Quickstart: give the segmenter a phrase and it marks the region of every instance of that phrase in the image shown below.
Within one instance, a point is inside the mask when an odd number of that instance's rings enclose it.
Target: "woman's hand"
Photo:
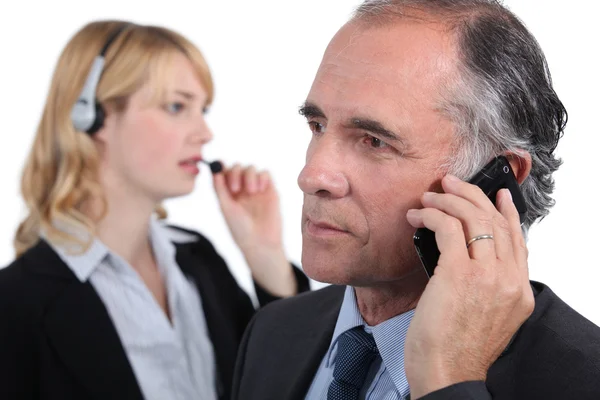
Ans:
[[[241,250],[252,272],[253,277],[259,285],[274,295],[282,297],[289,296],[296,294],[296,283],[292,268],[286,257],[282,242],[282,222],[280,212],[278,195],[268,172],[264,171],[259,172],[252,166],[242,168],[238,163],[230,168],[224,168],[222,172],[213,175],[213,184],[224,216],[234,240]]]

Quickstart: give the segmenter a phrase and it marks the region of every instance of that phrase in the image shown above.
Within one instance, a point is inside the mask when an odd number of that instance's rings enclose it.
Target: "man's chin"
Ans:
[[[359,267],[355,264],[344,260],[320,259],[311,259],[303,256],[302,261],[302,267],[305,274],[310,278],[318,282],[335,285],[349,285],[353,286],[371,280],[368,271],[358,271]]]
[[[347,285],[357,287],[366,287],[387,286],[402,283],[414,282],[417,285],[421,285],[422,278],[426,278],[422,266],[410,264],[397,269],[378,269],[377,266],[351,257],[337,257],[335,258],[325,254],[318,255],[313,253],[309,255],[305,254],[302,255],[302,267],[305,274],[313,280],[323,283],[337,285]]]
[[[322,283],[333,284],[343,284],[340,274],[340,266],[336,263],[332,263],[331,260],[319,260],[303,256],[301,262],[303,271],[309,278]]]

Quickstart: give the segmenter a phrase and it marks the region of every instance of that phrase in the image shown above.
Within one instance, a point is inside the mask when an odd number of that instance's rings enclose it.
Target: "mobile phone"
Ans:
[[[520,215],[521,224],[523,223],[527,209],[523,196],[508,160],[503,156],[498,156],[491,161],[476,174],[469,182],[478,186],[488,197],[495,206],[496,202],[496,197],[499,190],[505,188],[509,189],[514,203]],[[435,233],[427,228],[418,228],[413,237],[414,244],[418,255],[428,276],[432,276],[439,260],[440,254],[435,238]]]

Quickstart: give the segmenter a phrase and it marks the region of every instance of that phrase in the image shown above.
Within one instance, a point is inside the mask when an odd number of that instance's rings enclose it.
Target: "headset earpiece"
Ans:
[[[96,89],[102,74],[105,60],[104,57],[108,49],[112,43],[129,24],[124,24],[112,33],[106,42],[98,56],[95,58],[82,90],[71,112],[71,119],[75,129],[92,135],[102,128],[106,114],[103,106],[97,101],[96,94]]]
[[[93,123],[89,129],[86,132],[91,135],[95,134],[103,126],[106,115],[103,107],[99,102],[95,102],[95,117]]]

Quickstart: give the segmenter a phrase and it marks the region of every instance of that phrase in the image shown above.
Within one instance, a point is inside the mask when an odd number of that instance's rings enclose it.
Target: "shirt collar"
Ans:
[[[156,218],[151,218],[149,226],[149,237],[152,249],[156,258],[157,264],[160,268],[170,264],[175,261],[176,249],[168,234],[166,226],[162,222],[155,219]]]
[[[392,318],[372,327],[372,333],[378,348],[382,361],[386,368],[396,388],[400,391],[403,396],[408,393],[408,382],[405,375],[404,360],[405,356],[404,352],[406,335],[415,311],[414,309]]]
[[[109,250],[104,244],[95,237],[91,238],[90,245],[87,250],[82,251],[80,244],[60,244],[52,243],[48,238],[45,230],[41,230],[40,235],[52,248],[72,271],[81,282],[87,281],[96,268],[109,256]],[[76,237],[83,242],[90,240],[90,234],[85,229],[58,221],[54,221],[53,224],[55,228],[72,235]]]
[[[408,391],[408,384],[406,380],[404,368],[404,349],[406,334],[415,310],[410,310],[385,321],[377,325],[372,327],[366,324],[358,309],[354,288],[347,285],[345,292],[341,308],[338,317],[329,349],[326,355],[326,366],[330,369],[335,360],[337,340],[341,334],[357,326],[363,326],[367,332],[372,333],[384,365],[391,377],[396,387]]]
[[[345,290],[344,296],[334,331],[330,347],[327,356],[327,366],[330,367],[333,363],[334,359],[333,354],[333,350],[337,343],[339,336],[345,332],[357,326],[366,326],[365,322],[359,312],[355,296],[354,288],[348,285]]]
[[[120,260],[120,257],[112,253],[98,238],[94,237],[91,242],[89,247],[85,252],[80,251],[79,246],[66,246],[54,244],[47,240],[47,236],[43,230],[39,234],[44,238],[67,265],[81,282],[87,281],[94,271],[108,258],[112,257]],[[176,250],[174,243],[184,243],[197,240],[196,237],[183,231],[170,227],[163,222],[151,217],[149,227],[149,237],[156,257],[158,257],[157,263],[161,269],[165,266],[170,265],[175,260]],[[74,235],[83,241],[89,239],[89,233],[82,228],[78,228],[55,220],[54,226],[59,229]]]

